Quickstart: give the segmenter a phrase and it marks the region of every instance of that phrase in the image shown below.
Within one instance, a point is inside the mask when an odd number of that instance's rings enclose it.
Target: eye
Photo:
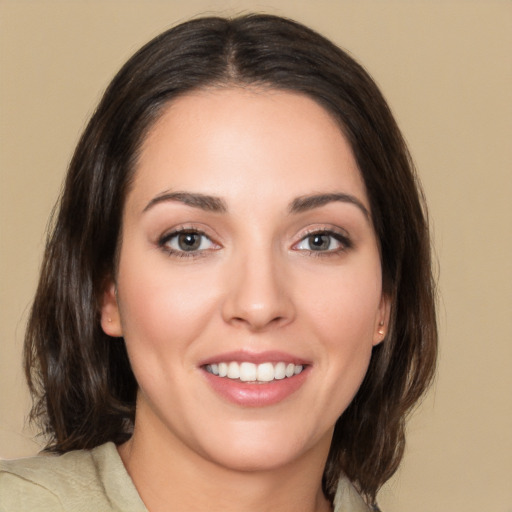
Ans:
[[[178,230],[163,236],[159,242],[159,246],[171,254],[182,256],[192,256],[205,251],[218,248],[218,245],[213,242],[207,235],[199,231],[187,229],[185,230]]]
[[[318,252],[337,253],[345,250],[351,247],[351,244],[349,238],[339,233],[328,231],[318,231],[309,234],[300,240],[293,248],[297,250],[313,252]]]

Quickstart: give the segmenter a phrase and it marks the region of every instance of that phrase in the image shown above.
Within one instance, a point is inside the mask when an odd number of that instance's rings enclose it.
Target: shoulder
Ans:
[[[90,452],[86,451],[74,451],[61,456],[41,456],[14,460],[0,461],[0,510],[32,510],[53,510],[57,511],[65,510],[66,502],[73,499],[76,494],[84,491],[90,483],[91,471],[93,467]]]
[[[340,478],[334,500],[334,512],[372,512],[373,509],[368,505],[366,503],[350,481],[345,477]]]
[[[40,456],[22,459],[0,461],[0,512],[37,510],[42,511],[53,511],[126,510],[132,512],[142,512],[146,510],[122,464],[114,443],[107,443],[92,450],[82,450],[74,451],[58,456]]]

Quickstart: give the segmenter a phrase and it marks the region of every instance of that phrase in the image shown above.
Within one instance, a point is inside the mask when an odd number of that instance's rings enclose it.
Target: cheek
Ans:
[[[124,336],[129,350],[135,351],[138,347],[159,352],[172,350],[176,352],[198,337],[209,320],[215,307],[215,294],[211,274],[191,276],[189,272],[174,268],[163,258],[157,257],[151,265],[138,265],[133,261],[126,261],[126,273],[120,266],[119,277],[119,286],[120,308]]]
[[[381,299],[381,276],[379,264],[363,265],[358,268],[341,268],[322,276],[318,275],[303,283],[296,296],[302,297],[301,304],[304,314],[308,314],[313,323],[334,341],[344,339],[348,342],[352,341],[357,344],[363,344],[367,341],[373,341],[375,323],[378,316]]]
[[[313,286],[309,286],[309,300],[303,302],[303,317],[308,318],[309,328],[314,331],[315,338],[321,342],[316,347],[323,365],[320,370],[324,372],[327,384],[326,403],[332,405],[331,413],[333,422],[349,404],[359,387],[366,373],[373,349],[375,325],[378,317],[381,298],[381,281],[380,266],[373,265],[361,268],[360,272],[351,271],[346,273],[341,270],[331,275],[329,279],[316,279]]]

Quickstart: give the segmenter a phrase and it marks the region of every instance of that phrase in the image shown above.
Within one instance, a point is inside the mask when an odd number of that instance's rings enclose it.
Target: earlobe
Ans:
[[[383,294],[380,302],[374,330],[374,334],[373,345],[377,345],[382,342],[385,338],[388,331],[389,325],[390,314],[391,304],[391,299],[387,294]]]
[[[114,337],[121,337],[123,336],[118,304],[116,289],[115,283],[111,281],[104,290],[102,298],[101,311],[101,325],[104,332],[108,335]]]

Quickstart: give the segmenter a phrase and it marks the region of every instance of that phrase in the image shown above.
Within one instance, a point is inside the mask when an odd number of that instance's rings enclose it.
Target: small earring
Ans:
[[[383,330],[384,323],[382,320],[379,324],[380,329],[379,327],[378,334],[380,335],[384,335],[384,328]]]

